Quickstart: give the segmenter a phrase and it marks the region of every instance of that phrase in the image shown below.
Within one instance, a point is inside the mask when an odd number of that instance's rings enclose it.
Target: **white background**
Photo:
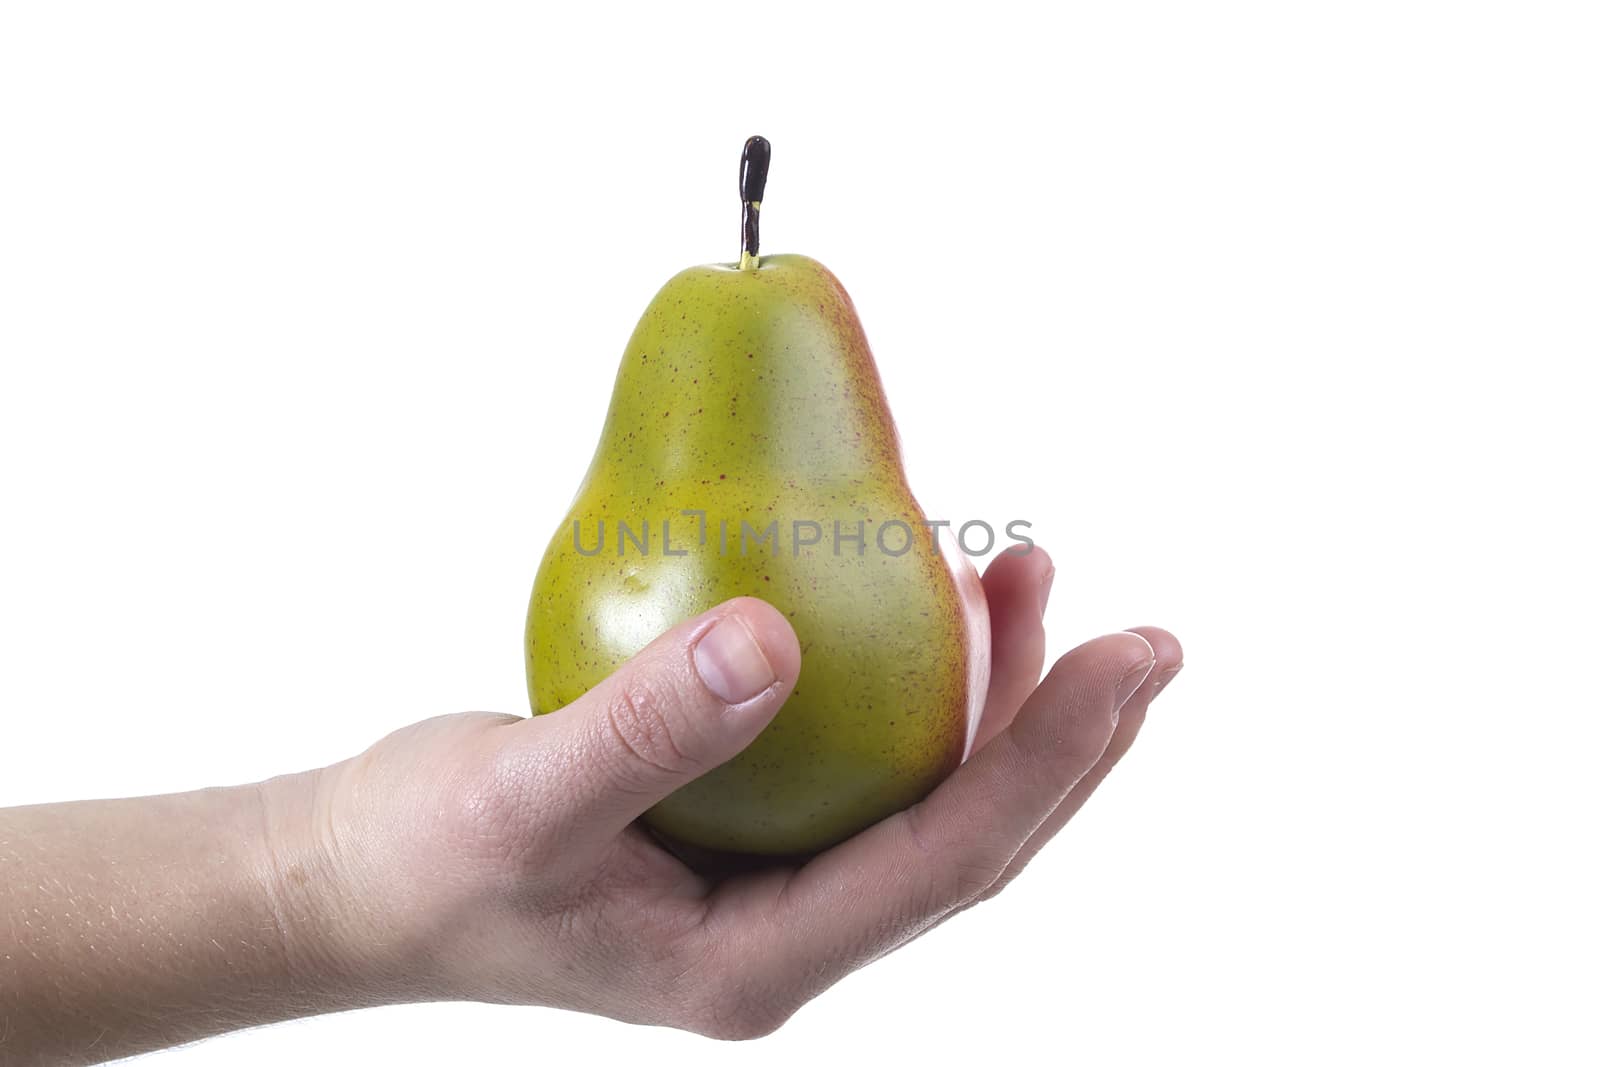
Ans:
[[[535,563],[586,467],[625,338],[656,287],[681,266],[737,256],[737,151],[757,131],[775,143],[764,248],[819,257],[852,291],[872,340],[924,506],[938,517],[1028,518],[1060,567],[1050,618],[1053,652],[1107,630],[1150,621],[1180,634],[1189,660],[1129,761],[1008,894],[838,986],[754,1049],[545,1010],[438,1004],[326,1018],[234,1036],[166,1056],[168,1064],[629,1062],[810,1064],[854,1052],[908,1063],[1028,1057],[1070,1063],[1595,1062],[1596,805],[1594,364],[1600,353],[1596,34],[1581,5],[1460,3],[982,5],[872,13],[863,5],[279,4],[6,4],[0,26],[0,804],[152,792],[245,781],[343,758],[405,721],[467,708],[523,710],[522,620]]]

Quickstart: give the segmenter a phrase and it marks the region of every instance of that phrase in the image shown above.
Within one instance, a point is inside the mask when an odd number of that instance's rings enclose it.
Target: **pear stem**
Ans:
[[[746,139],[741,158],[739,187],[742,204],[742,248],[739,266],[740,270],[751,270],[759,267],[759,214],[764,193],[771,153],[770,142],[758,135]]]

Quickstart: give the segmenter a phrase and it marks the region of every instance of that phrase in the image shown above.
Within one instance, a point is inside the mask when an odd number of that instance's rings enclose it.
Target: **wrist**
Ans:
[[[393,905],[393,881],[377,877],[370,858],[362,853],[363,835],[345,824],[338,794],[344,763],[325,768],[277,777],[251,786],[256,792],[261,810],[259,852],[264,891],[282,949],[283,966],[290,986],[334,1010],[428,998],[417,939],[405,914]]]

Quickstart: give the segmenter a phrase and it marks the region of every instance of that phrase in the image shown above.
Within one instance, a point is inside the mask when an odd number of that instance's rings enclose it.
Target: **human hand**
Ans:
[[[758,599],[735,599],[669,631],[597,688],[556,714],[531,718],[479,713],[440,717],[398,731],[351,761],[265,783],[276,907],[290,966],[305,987],[343,989],[351,1003],[463,999],[556,1006],[733,1039],[765,1035],[836,980],[1002,889],[1075,812],[1133,741],[1150,702],[1181,668],[1182,649],[1168,632],[1147,627],[1095,639],[1064,655],[1036,688],[1045,652],[1041,618],[1054,568],[1044,551],[998,557],[984,577],[994,642],[992,681],[973,756],[927,798],[801,865],[778,865],[715,881],[679,862],[634,821],[657,800],[746,747],[778,711],[798,675],[801,651],[784,616]]]

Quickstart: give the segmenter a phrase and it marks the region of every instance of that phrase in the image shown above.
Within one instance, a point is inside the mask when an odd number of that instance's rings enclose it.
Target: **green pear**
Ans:
[[[937,540],[907,483],[895,429],[857,312],[840,282],[817,261],[798,255],[756,256],[747,214],[746,247],[741,263],[695,266],[670,279],[646,309],[624,353],[600,442],[568,516],[549,544],[533,588],[526,629],[528,683],[534,713],[555,712],[595,686],[664,630],[733,596],[759,596],[788,616],[802,647],[801,676],[778,716],[743,753],[679,789],[645,815],[650,826],[672,840],[705,849],[754,854],[800,854],[818,851],[919,800],[955,768],[970,749],[988,682],[988,617],[976,571],[949,540]]]

